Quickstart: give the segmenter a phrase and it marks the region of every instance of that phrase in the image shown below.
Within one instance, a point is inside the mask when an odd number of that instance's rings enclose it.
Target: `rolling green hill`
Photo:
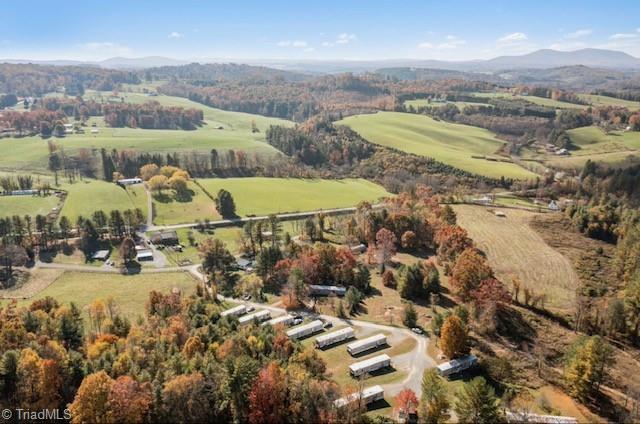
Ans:
[[[423,115],[393,112],[379,112],[375,114],[351,116],[337,123],[349,126],[370,142],[414,154],[433,158],[446,164],[477,174],[495,178],[503,176],[510,178],[524,179],[536,177],[533,173],[513,163],[493,161],[471,156],[493,157],[504,143],[496,138],[490,131],[476,127],[439,121]]]

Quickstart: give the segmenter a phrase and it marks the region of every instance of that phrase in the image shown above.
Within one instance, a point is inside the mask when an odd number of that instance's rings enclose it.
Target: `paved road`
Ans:
[[[276,214],[276,217],[282,221],[302,219],[315,216],[321,213],[328,215],[340,215],[352,213],[356,211],[357,207],[346,207],[348,208],[325,209],[301,212]],[[238,226],[251,221],[264,221],[270,217],[267,215],[260,216],[239,218],[218,220],[209,222],[209,225],[214,228],[219,227]],[[164,225],[147,225],[144,231],[154,231],[196,227],[200,223],[184,223],[186,224]],[[374,210],[380,208],[384,205],[373,205]]]

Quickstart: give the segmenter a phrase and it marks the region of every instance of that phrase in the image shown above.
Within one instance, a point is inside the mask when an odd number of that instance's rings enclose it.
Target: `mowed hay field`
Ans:
[[[398,149],[410,153],[433,158],[446,164],[480,175],[496,178],[503,177],[521,179],[535,178],[535,174],[513,163],[488,160],[471,156],[484,156],[495,157],[496,152],[505,144],[496,138],[490,131],[477,127],[438,121],[423,115],[394,112],[378,112],[378,113],[351,116],[337,123],[349,126],[363,137],[371,142],[387,147]]]
[[[0,139],[0,169],[47,171],[48,154],[48,140],[54,143],[73,156],[80,149],[87,149],[98,157],[100,148],[146,152],[162,153],[189,152],[193,151],[207,153],[212,149],[223,150],[242,150],[250,154],[275,155],[279,153],[264,141],[266,131],[270,125],[294,125],[290,121],[237,112],[223,111],[181,98],[168,96],[151,97],[141,94],[129,94],[125,93],[118,96],[125,97],[125,102],[138,103],[150,101],[157,101],[166,106],[178,106],[203,110],[205,125],[195,130],[158,130],[106,127],[102,118],[93,118],[92,122],[97,122],[99,134],[90,134],[91,127],[85,129],[86,134],[71,134],[61,138],[52,137],[46,140],[38,136]],[[109,93],[88,92],[84,98],[109,98]],[[258,132],[252,132],[252,121],[257,126]]]
[[[39,215],[47,215],[54,207],[58,207],[60,199],[54,195],[42,196],[36,196],[27,195],[23,196],[0,196],[0,218],[9,217],[16,215],[23,217],[26,215],[34,216]]]
[[[220,189],[225,189],[231,193],[235,202],[237,215],[241,216],[254,215],[263,215],[273,213],[298,212],[355,206],[361,201],[367,201],[374,202],[383,197],[392,196],[382,187],[363,179],[328,180],[316,179],[303,179],[269,178],[256,177],[254,178],[198,179],[198,183],[210,194],[215,197]]]
[[[569,169],[580,169],[588,159],[612,165],[621,164],[631,158],[636,158],[640,157],[640,132],[634,131],[613,131],[606,133],[598,127],[593,126],[574,129],[567,131],[576,149],[571,151],[571,156],[559,157],[555,156],[551,157],[546,161],[549,165],[560,168]]]
[[[181,290],[184,295],[190,295],[195,289],[197,282],[187,273],[179,272],[151,273],[126,276],[115,273],[102,273],[72,272],[66,271],[47,287],[36,295],[29,299],[19,301],[19,305],[27,305],[37,299],[51,296],[61,303],[66,304],[73,302],[82,309],[94,300],[99,299],[107,300],[111,296],[115,301],[121,314],[133,320],[137,317],[145,315],[145,304],[148,299],[149,292],[153,290],[168,293],[175,287]]]
[[[120,210],[133,209],[137,207],[141,208],[146,217],[147,211],[144,200],[139,197],[144,194],[140,192],[139,188],[134,188],[135,192],[131,192],[113,183],[97,180],[89,180],[88,179],[70,184],[66,183],[61,185],[61,189],[65,190],[69,193],[62,209],[61,216],[66,216],[74,224],[79,216],[90,218],[95,211],[102,210],[108,215],[112,210]]]
[[[555,100],[547,98],[535,96],[512,95],[512,94],[504,92],[474,92],[472,95],[489,99],[490,98],[500,98],[509,99],[524,100],[537,105],[559,109],[585,109],[589,106],[584,105]]]
[[[504,211],[507,217],[501,218],[494,215],[493,210],[480,206],[456,205],[454,209],[458,218],[458,224],[467,230],[480,249],[484,251],[497,276],[509,287],[513,276],[519,277],[523,284],[537,294],[544,292],[547,296],[546,305],[563,309],[571,307],[579,280],[570,260],[546,244],[540,236],[528,224],[530,220],[537,213],[514,209],[494,209]]]

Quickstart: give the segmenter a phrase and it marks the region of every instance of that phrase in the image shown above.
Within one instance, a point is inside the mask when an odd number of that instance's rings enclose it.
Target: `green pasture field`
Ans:
[[[157,225],[168,225],[194,222],[199,219],[203,221],[206,217],[211,220],[216,220],[221,218],[217,212],[213,200],[206,195],[199,186],[192,182],[188,182],[188,186],[189,196],[183,199],[177,198],[172,190],[165,190],[160,194],[155,192],[152,194],[154,211],[154,223]]]
[[[352,128],[366,139],[374,143],[419,155],[433,158],[444,163],[466,171],[494,178],[504,177],[522,179],[535,178],[535,174],[513,163],[486,160],[481,158],[472,158],[472,155],[495,157],[495,154],[504,143],[496,138],[490,131],[477,127],[438,121],[426,116],[413,114],[393,112],[380,112],[373,114],[355,115],[338,122]]]
[[[110,296],[114,299],[121,314],[133,320],[137,317],[145,315],[145,305],[151,290],[167,293],[175,287],[179,288],[184,295],[189,295],[195,290],[196,282],[188,273],[176,272],[140,274],[128,276],[112,273],[71,272],[67,271],[46,288],[30,299],[18,301],[20,306],[26,306],[35,300],[48,296],[55,298],[59,302],[65,304],[73,302],[82,309],[96,299],[107,300]],[[87,326],[88,321],[84,321]]]
[[[412,106],[416,109],[420,107],[441,107],[450,104],[456,105],[461,112],[468,106],[491,106],[487,103],[480,103],[472,102],[456,101],[452,102],[448,101],[443,102],[435,101],[430,102],[426,99],[405,100],[404,105],[407,107]]]
[[[636,110],[640,109],[640,102],[631,101],[607,96],[590,94],[580,94],[579,96],[583,99],[595,106],[610,106],[625,107],[631,110]]]
[[[511,93],[501,92],[475,92],[471,94],[478,97],[491,98],[499,98],[523,100],[527,101],[540,106],[544,106],[559,109],[586,109],[588,106],[561,101],[535,96],[512,95]]]
[[[63,183],[60,188],[67,191],[68,195],[61,212],[61,216],[67,216],[73,224],[79,216],[90,218],[95,211],[102,210],[108,214],[113,210],[120,210],[133,209],[140,206],[145,215],[147,214],[146,201],[144,204],[137,199],[134,201],[132,199],[133,195],[127,190],[113,183],[97,180],[92,180],[86,179],[71,184],[67,183]],[[136,196],[141,195],[136,190]]]
[[[554,167],[566,169],[578,169],[582,168],[587,160],[599,162],[614,166],[624,165],[625,163],[629,163],[629,159],[636,160],[640,155],[640,132],[632,131],[612,131],[607,133],[600,128],[593,126],[569,130],[568,133],[572,142],[576,149],[571,151],[571,156],[551,156],[547,157],[546,163]]]
[[[178,106],[201,109],[204,113],[205,125],[193,131],[173,130],[157,130],[105,127],[104,122],[101,118],[92,118],[91,122],[97,122],[98,134],[91,134],[92,127],[85,128],[85,134],[71,134],[61,138],[53,137],[46,140],[38,136],[0,139],[0,169],[47,172],[49,150],[48,145],[49,141],[64,149],[67,154],[77,153],[81,149],[88,149],[92,155],[99,156],[100,148],[160,153],[188,152],[193,151],[208,153],[212,149],[223,150],[241,150],[251,154],[274,155],[279,153],[264,141],[266,131],[270,125],[294,125],[290,121],[237,112],[230,112],[208,107],[182,98],[167,96],[150,97],[139,93],[121,93],[120,96],[125,98],[125,102],[138,103],[149,101],[157,101],[166,106]],[[88,92],[84,98],[108,98],[110,94],[101,92]],[[257,126],[258,132],[252,132],[252,121]]]
[[[39,215],[47,215],[53,208],[58,206],[60,199],[54,195],[42,196],[37,196],[26,195],[22,196],[0,196],[0,218],[9,217],[16,215],[23,217],[26,215],[34,216]]]
[[[221,188],[231,192],[235,202],[237,215],[242,216],[318,210],[354,206],[361,201],[376,201],[380,198],[391,195],[380,186],[362,179],[329,180],[307,179],[269,178],[257,177],[255,178],[226,178],[199,179],[198,183],[204,187],[212,196],[216,195]]]

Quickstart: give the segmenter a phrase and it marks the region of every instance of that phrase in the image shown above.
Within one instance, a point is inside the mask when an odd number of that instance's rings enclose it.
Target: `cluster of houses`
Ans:
[[[569,156],[570,152],[565,148],[559,148],[551,143],[547,143],[544,147],[547,152],[552,153],[559,156]]]

